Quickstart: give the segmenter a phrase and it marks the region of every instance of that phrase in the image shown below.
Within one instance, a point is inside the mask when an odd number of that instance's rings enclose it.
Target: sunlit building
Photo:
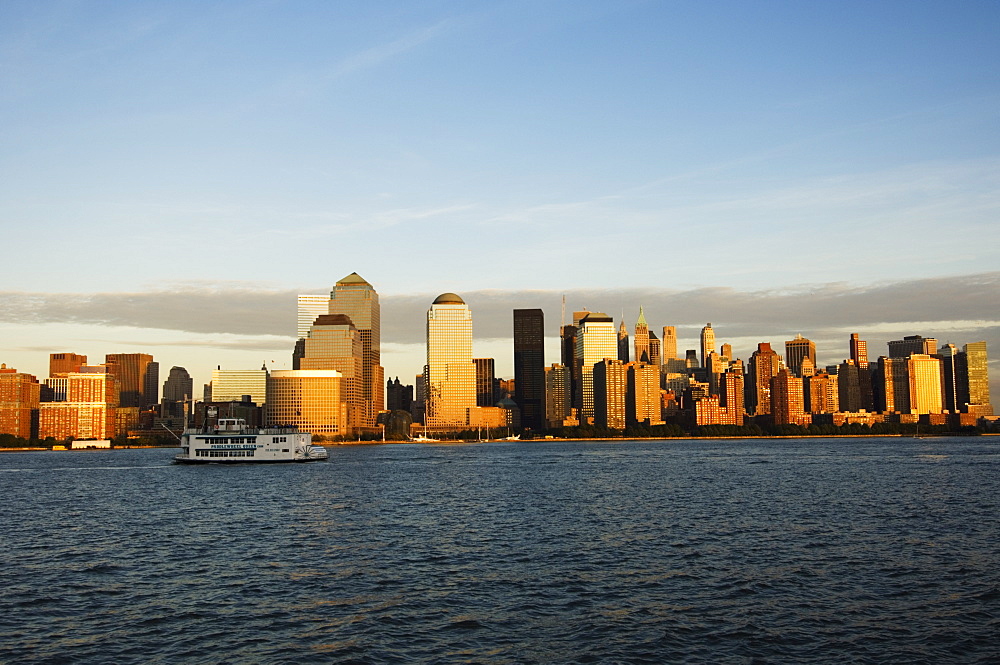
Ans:
[[[266,377],[265,422],[268,426],[289,426],[318,436],[331,437],[347,435],[349,430],[347,423],[347,402],[342,398],[341,391],[343,377],[339,371],[328,369],[309,370],[274,370]]]
[[[771,378],[775,376],[782,367],[781,357],[771,348],[770,343],[759,343],[757,349],[750,357],[747,368],[746,395],[746,407],[747,413],[753,416],[767,415],[771,413]]]
[[[910,412],[918,414],[937,414],[943,412],[941,361],[927,354],[913,353],[908,356],[907,368],[909,377]]]
[[[625,365],[626,371],[626,421],[628,425],[644,424],[650,426],[663,424],[660,391],[660,366],[636,362],[630,362]]]
[[[224,370],[218,368],[212,371],[212,378],[208,392],[210,396],[206,401],[217,402],[237,402],[242,401],[244,395],[249,395],[251,401],[258,405],[266,403],[267,383],[267,370],[263,368],[259,370]]]
[[[594,365],[606,359],[617,359],[617,334],[612,318],[602,312],[586,312],[584,317],[579,321],[576,342],[575,362],[580,365],[580,402],[576,405],[582,425],[591,422],[595,415],[594,386],[593,377]]]
[[[468,423],[468,409],[476,406],[476,369],[472,359],[472,313],[462,298],[454,293],[444,293],[436,298],[427,313],[426,340],[427,363],[424,370],[425,392],[425,421],[428,426],[440,428],[464,428]]]
[[[336,283],[330,294],[328,313],[332,315],[346,315],[356,327],[360,337],[362,358],[361,374],[358,380],[362,410],[359,422],[362,427],[375,428],[377,414],[384,409],[384,371],[381,365],[380,346],[380,306],[378,294],[372,286],[356,273],[352,273]]]
[[[614,429],[626,429],[626,409],[627,375],[625,364],[616,358],[606,358],[594,364],[592,369],[594,412],[594,425]]]
[[[65,378],[68,373],[75,372],[79,372],[81,367],[87,365],[87,356],[71,353],[50,353],[49,370],[49,378]]]
[[[120,407],[133,407],[146,408],[159,402],[159,383],[158,364],[153,359],[152,355],[140,353],[106,354],[105,364],[115,377],[117,389],[119,390],[118,402]]]
[[[804,386],[808,386],[805,392],[805,409],[812,414],[819,414],[834,413],[840,411],[837,375],[824,372],[820,372],[804,379]]]
[[[640,306],[639,316],[635,325],[634,334],[634,360],[638,362],[650,363],[649,344],[649,328],[645,318],[643,308]]]
[[[985,341],[980,341],[963,345],[963,349],[966,359],[966,366],[968,390],[968,406],[965,410],[971,413],[974,412],[982,416],[993,415],[991,403],[989,379],[988,374],[988,363],[987,346]]]
[[[896,358],[904,358],[914,354],[933,355],[937,353],[937,339],[933,338],[925,338],[919,335],[906,336],[901,340],[888,341],[889,357]]]
[[[127,423],[117,424],[117,411],[120,392],[117,388],[115,375],[110,372],[108,367],[93,367],[83,366],[80,371],[67,374],[67,386],[66,401],[39,404],[39,438],[74,439],[109,439],[119,434],[124,434]],[[132,407],[134,413],[138,407]]]
[[[772,415],[774,424],[778,425],[787,424],[808,425],[810,421],[805,412],[803,393],[803,379],[794,375],[788,368],[782,368],[771,380]]]
[[[2,364],[0,368],[0,434],[10,434],[25,439],[37,438],[38,417],[41,386],[35,376],[17,371]]]
[[[297,296],[297,339],[305,339],[308,335],[310,329],[317,318],[322,315],[330,313],[330,298],[328,295],[305,294]]]
[[[578,424],[573,414],[570,390],[570,369],[563,364],[557,363],[545,368],[546,408],[546,427],[555,428],[570,426],[566,420],[573,417],[573,425]]]
[[[802,369],[803,361],[808,358],[811,361],[812,367],[815,367],[816,357],[816,350],[815,343],[798,333],[793,340],[789,340],[785,342],[785,363],[788,369],[792,372],[794,376],[800,377],[804,376]]]
[[[341,375],[340,398],[347,404],[346,420],[341,423],[347,433],[361,427],[367,427],[365,402],[363,394],[363,348],[360,334],[350,318],[342,314],[326,314],[318,316],[304,341],[302,357],[299,361],[299,370],[337,370]]]
[[[716,352],[716,345],[715,334],[713,329],[711,323],[707,323],[705,327],[702,328],[700,336],[700,348],[701,352],[700,357],[702,367],[708,367],[709,357],[710,354]]]

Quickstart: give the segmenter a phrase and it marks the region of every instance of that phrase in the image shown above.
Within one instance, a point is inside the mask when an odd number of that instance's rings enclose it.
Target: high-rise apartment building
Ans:
[[[84,367],[80,371],[67,374],[67,386],[66,401],[39,404],[39,438],[52,437],[61,440],[69,438],[80,439],[109,439],[124,432],[124,428],[117,425],[119,391],[116,385],[116,375],[111,372],[111,367]],[[133,412],[139,407],[129,407]]]
[[[709,358],[709,354],[716,352],[716,347],[715,334],[713,329],[711,323],[707,323],[705,327],[701,328],[700,341],[701,353],[700,358],[702,367],[708,367]]]
[[[659,339],[651,329],[649,332],[648,351],[649,359],[648,364],[655,366],[659,368],[662,363],[661,343]]]
[[[349,317],[360,335],[362,354],[361,376],[359,380],[361,405],[363,409],[359,422],[362,427],[375,428],[377,414],[384,409],[384,371],[381,365],[380,350],[380,307],[378,294],[371,285],[355,272],[337,282],[330,293],[329,314],[334,315],[340,314]]]
[[[745,409],[744,370],[740,361],[736,361],[722,376],[720,390],[720,406],[724,415],[724,419],[721,424],[744,425]]]
[[[545,429],[544,340],[544,315],[542,309],[514,309],[513,314],[513,333],[515,386],[514,399],[520,409],[521,427],[538,431]]]
[[[35,376],[17,371],[2,364],[0,368],[0,434],[9,434],[25,439],[37,438],[38,430],[38,420],[41,386]]]
[[[839,407],[842,412],[874,411],[873,389],[871,368],[860,368],[852,359],[847,359],[837,367],[837,371]]]
[[[265,423],[269,426],[291,426],[314,435],[330,437],[348,435],[350,428],[347,424],[347,401],[341,396],[342,376],[339,371],[328,369],[307,370],[275,370],[266,376]]]
[[[617,334],[612,318],[602,312],[587,312],[579,322],[576,343],[575,361],[580,367],[580,402],[576,405],[582,425],[591,422],[595,415],[595,404],[593,374],[595,364],[607,359],[617,359]]]
[[[806,411],[812,414],[831,414],[839,411],[839,397],[837,375],[821,372],[804,379],[804,387],[809,386],[804,395],[806,400],[805,407]]]
[[[757,349],[751,356],[748,363],[747,372],[746,409],[748,414],[755,416],[771,414],[771,378],[777,374],[782,365],[780,357],[771,347],[770,343],[759,343]]]
[[[813,367],[815,367],[816,357],[816,350],[815,343],[799,334],[796,334],[795,338],[785,342],[785,361],[786,365],[793,375],[802,378],[804,375],[802,369],[803,360],[807,358],[811,361]]]
[[[640,306],[639,316],[635,325],[634,336],[634,357],[635,361],[640,362],[650,363],[649,346],[649,328],[645,318],[643,308]]]
[[[262,367],[260,370],[223,370],[219,367],[213,371],[209,390],[210,398],[205,401],[218,402],[235,402],[242,401],[244,395],[250,395],[250,401],[259,406],[265,404],[267,391],[267,370]]]
[[[788,368],[782,368],[771,380],[772,415],[774,424],[789,424],[806,425],[811,421],[805,414],[805,409],[803,391],[803,379],[794,375]]]
[[[453,293],[445,293],[436,298],[427,313],[426,343],[427,361],[424,372],[425,390],[425,421],[428,426],[462,428],[468,424],[468,409],[476,407],[476,369],[472,359],[472,313],[462,298]]]
[[[124,408],[131,407],[145,408],[158,402],[159,387],[158,364],[154,362],[152,355],[140,353],[123,353],[119,354],[107,354],[105,361],[110,373],[114,375],[117,388],[119,392],[118,402],[119,406]]]

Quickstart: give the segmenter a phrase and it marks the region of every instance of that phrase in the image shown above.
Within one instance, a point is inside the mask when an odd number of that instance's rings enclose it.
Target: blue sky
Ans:
[[[757,340],[779,344],[797,331],[821,340],[820,362],[835,362],[847,354],[845,329],[879,341],[917,333],[961,343],[985,339],[1000,359],[996,302],[1000,198],[1000,6],[995,2],[127,2],[7,2],[0,3],[0,222],[5,270],[0,289],[0,361],[44,376],[49,351],[105,353],[151,350],[163,366],[185,365],[201,382],[213,366],[287,366],[295,320],[288,294],[322,292],[354,270],[370,281],[385,298],[387,374],[409,376],[420,370],[423,321],[414,306],[446,290],[464,294],[478,316],[476,355],[495,355],[502,372],[509,366],[509,306],[545,307],[551,336],[557,331],[560,294],[567,293],[567,309],[602,309],[633,324],[641,303],[652,326],[677,325],[692,336],[707,321],[746,358]],[[796,316],[795,307],[757,323],[710,297],[724,291],[768,304],[783,294],[809,299],[833,290],[850,296],[830,301],[837,317]],[[198,304],[163,321],[161,301],[180,293]],[[893,292],[913,310],[881,317]],[[987,284],[978,300],[958,298],[965,283]],[[228,319],[235,325],[205,328],[205,318]],[[258,316],[232,316],[233,301],[242,308]]]

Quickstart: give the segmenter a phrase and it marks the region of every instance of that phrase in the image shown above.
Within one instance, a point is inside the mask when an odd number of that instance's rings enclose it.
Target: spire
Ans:
[[[359,275],[355,272],[352,272],[351,274],[343,278],[336,283],[338,284],[358,284],[371,285]]]
[[[648,326],[648,325],[644,316],[643,306],[640,306],[639,318],[636,324],[637,326],[640,325]]]

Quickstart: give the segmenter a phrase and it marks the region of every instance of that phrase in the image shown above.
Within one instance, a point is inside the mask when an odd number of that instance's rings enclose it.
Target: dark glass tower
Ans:
[[[515,394],[514,399],[520,410],[522,427],[537,431],[544,430],[544,318],[542,309],[514,309],[513,315]]]

